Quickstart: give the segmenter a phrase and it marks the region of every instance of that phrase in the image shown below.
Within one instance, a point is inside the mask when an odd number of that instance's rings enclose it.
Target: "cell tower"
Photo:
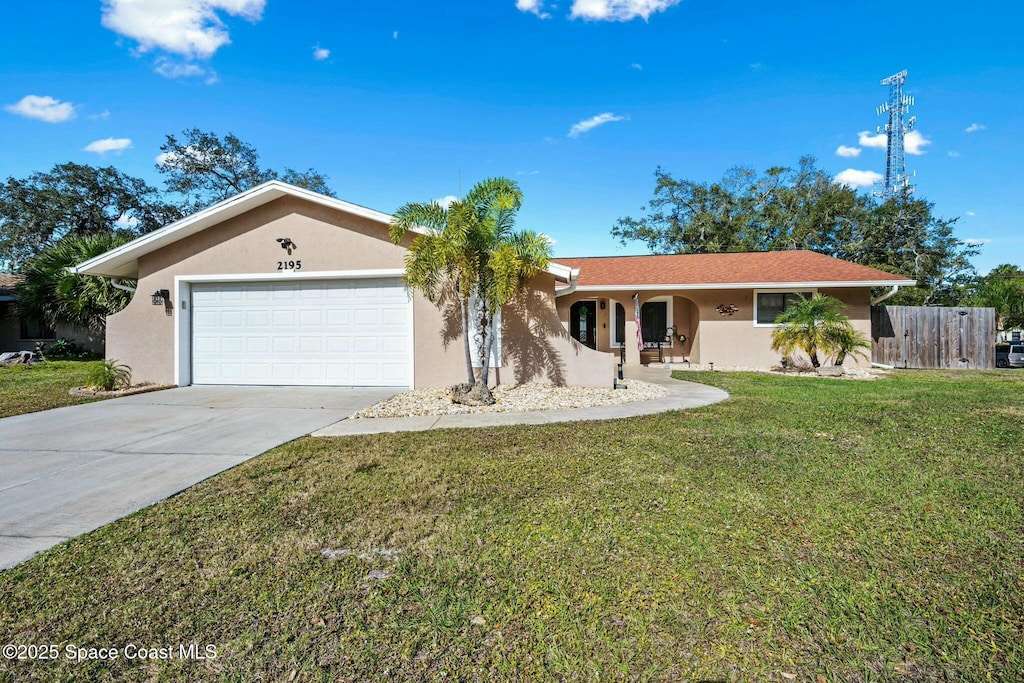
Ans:
[[[914,105],[913,96],[903,94],[903,88],[908,72],[904,70],[880,81],[881,85],[890,87],[888,100],[877,108],[876,114],[888,113],[888,123],[883,127],[877,127],[878,133],[887,133],[887,152],[885,176],[885,187],[882,195],[886,200],[895,196],[912,194],[913,190],[906,168],[904,138],[913,128],[916,121],[916,116],[906,116],[910,107]]]

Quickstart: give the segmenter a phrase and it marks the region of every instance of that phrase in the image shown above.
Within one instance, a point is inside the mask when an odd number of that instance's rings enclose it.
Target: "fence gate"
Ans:
[[[903,306],[873,306],[871,310],[872,326],[872,361],[901,368],[928,369],[995,369],[995,353],[994,342],[996,333],[995,310],[991,308]]]

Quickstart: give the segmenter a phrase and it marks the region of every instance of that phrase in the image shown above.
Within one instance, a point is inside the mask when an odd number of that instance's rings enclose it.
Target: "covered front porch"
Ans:
[[[559,318],[573,339],[594,350],[614,353],[625,366],[671,363],[698,362],[700,316],[698,306],[692,299],[672,291],[608,291],[575,292],[557,297],[557,307]],[[638,325],[634,293],[639,297],[640,319]],[[638,348],[637,339],[638,326],[642,334],[643,349]]]

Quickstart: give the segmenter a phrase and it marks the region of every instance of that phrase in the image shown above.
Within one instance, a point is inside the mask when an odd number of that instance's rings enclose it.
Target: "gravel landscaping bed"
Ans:
[[[406,417],[490,412],[506,412],[582,408],[617,404],[661,398],[668,394],[668,390],[663,386],[637,380],[628,380],[625,388],[614,389],[575,387],[559,387],[542,383],[532,383],[512,387],[498,386],[492,392],[496,401],[495,405],[474,407],[452,403],[451,398],[451,389],[447,387],[415,389],[399,394],[352,415],[349,419]]]
[[[809,365],[800,365],[784,369],[780,366],[723,366],[716,364],[714,366],[698,364],[674,364],[669,367],[674,371],[681,371],[750,372],[769,374],[806,377],[822,377]],[[826,376],[827,379],[870,380],[879,379],[889,374],[887,370],[876,368],[867,368],[855,366],[840,366],[841,373],[836,376]],[[831,366],[825,366],[827,371]]]

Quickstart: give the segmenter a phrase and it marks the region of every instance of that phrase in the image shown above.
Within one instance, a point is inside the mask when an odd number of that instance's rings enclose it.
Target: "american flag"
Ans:
[[[644,343],[642,334],[641,313],[641,309],[639,301],[639,294],[635,293],[633,297],[634,301],[634,309],[636,325],[636,334],[638,351],[643,351]]]

